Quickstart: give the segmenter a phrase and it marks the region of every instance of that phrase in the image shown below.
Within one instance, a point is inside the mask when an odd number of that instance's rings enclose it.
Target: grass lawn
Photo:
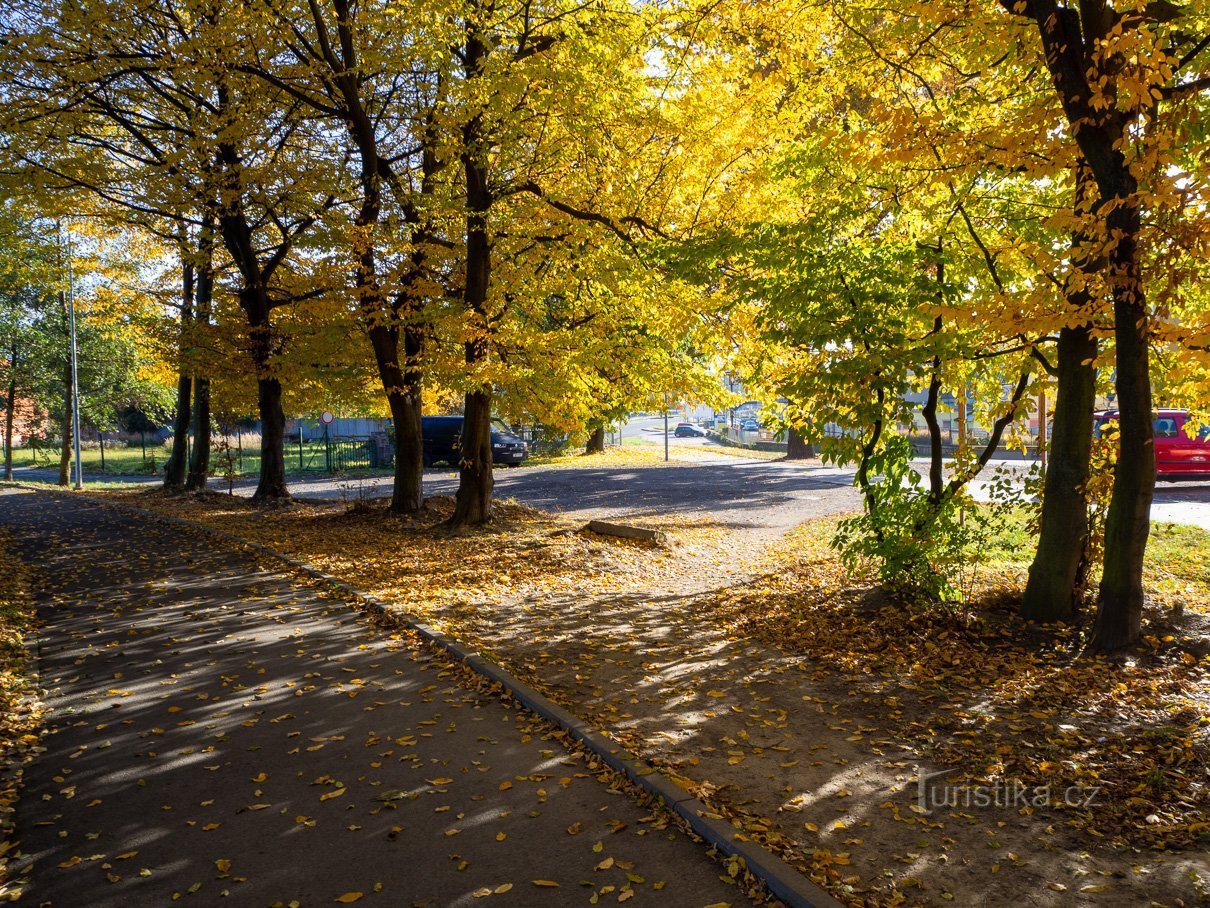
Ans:
[[[146,460],[141,447],[128,447],[124,445],[106,446],[104,453],[104,471],[101,466],[101,452],[98,446],[85,446],[82,451],[81,459],[85,472],[104,472],[121,475],[132,475],[156,472],[162,468],[168,456],[168,448],[148,443]],[[60,454],[57,449],[13,448],[13,467],[34,467],[58,469]]]
[[[153,444],[149,441],[145,457],[142,446],[107,445],[104,452],[104,467],[99,446],[90,443],[83,448],[81,459],[85,473],[117,475],[161,475],[171,452],[169,445]],[[326,473],[326,448],[322,440],[307,441],[300,447],[296,439],[292,443],[288,440],[284,448],[287,473]],[[35,467],[58,470],[60,453],[57,449],[13,448],[13,467]],[[241,452],[234,446],[231,450],[231,470],[241,478],[259,475],[260,458],[258,444],[248,442]],[[214,480],[220,487],[227,467],[219,450],[212,452],[210,466]],[[388,470],[361,470],[356,472],[378,475],[390,475]]]

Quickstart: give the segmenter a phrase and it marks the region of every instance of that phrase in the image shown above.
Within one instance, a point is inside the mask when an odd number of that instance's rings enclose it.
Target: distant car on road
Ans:
[[[460,456],[463,415],[448,416],[427,416],[422,418],[423,448],[423,462],[426,467],[443,461],[453,467],[458,464]],[[517,466],[524,462],[528,454],[528,445],[518,437],[499,419],[492,419],[491,424],[491,439],[493,463],[498,465]]]
[[[685,422],[681,422],[675,427],[674,434],[675,437],[706,437],[707,434],[705,429],[691,423]]]
[[[740,424],[740,430],[748,432],[759,432],[761,428],[760,424],[754,419],[745,419]]]
[[[1164,481],[1210,480],[1210,426],[1203,426],[1192,438],[1185,430],[1191,415],[1185,410],[1160,408],[1153,420],[1153,425],[1157,479]],[[1118,410],[1097,412],[1094,433],[1098,438],[1107,424],[1119,418]]]

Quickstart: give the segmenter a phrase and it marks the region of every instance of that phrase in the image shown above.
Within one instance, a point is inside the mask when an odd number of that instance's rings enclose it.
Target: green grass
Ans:
[[[1189,581],[1206,582],[1210,577],[1210,532],[1193,526],[1161,522],[1154,522],[1147,550],[1147,561]],[[1018,508],[1011,511],[998,532],[992,534],[983,547],[983,551],[990,562],[1007,566],[1014,565],[1028,566],[1032,559],[1036,538],[1029,525],[1030,513],[1027,508]]]
[[[145,460],[140,446],[130,447],[123,445],[107,445],[104,454],[105,466],[103,472],[122,475],[130,475],[152,472],[150,463],[154,460],[157,471],[162,467],[168,456],[168,448],[149,444],[147,448],[147,459]],[[28,448],[13,448],[13,467],[33,467],[58,469],[60,453],[56,447],[35,450]],[[102,472],[100,447],[86,445],[81,452],[81,461],[86,472]]]
[[[103,468],[100,448],[94,444],[86,444],[82,450],[81,459],[85,473],[117,475],[161,475],[171,452],[169,446],[148,443],[145,456],[141,446],[106,445]],[[325,445],[319,440],[303,443],[301,455],[297,441],[287,443],[284,449],[287,473],[304,472],[309,473],[324,473]],[[34,450],[29,448],[13,448],[13,464],[15,468],[28,467],[58,470],[60,453],[56,447]],[[233,447],[231,453],[235,473],[241,477],[259,475],[260,464],[259,447],[250,445],[244,447],[241,458]],[[225,467],[219,451],[212,451],[210,467],[216,479],[221,480]],[[360,469],[345,474],[381,475],[390,471]]]
[[[1171,602],[1179,601],[1202,611],[1210,599],[1210,532],[1193,526],[1155,521],[1152,525],[1146,553],[1144,578],[1149,594]],[[986,575],[1011,577],[1013,583],[1024,585],[1038,539],[1029,527],[1030,511],[1024,507],[1011,510],[1001,525],[984,540],[979,549],[981,572]],[[825,559],[836,557],[828,545],[836,530],[837,518],[829,517],[806,521],[787,538],[786,549],[811,557]],[[1099,564],[1089,578],[1095,583],[1100,578]]]

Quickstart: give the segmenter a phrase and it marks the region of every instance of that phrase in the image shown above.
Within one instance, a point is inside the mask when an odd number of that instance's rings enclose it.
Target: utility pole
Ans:
[[[81,436],[77,358],[77,341],[74,302],[74,281],[73,274],[71,237],[68,231],[67,238],[66,270],[67,274],[67,297],[69,320],[69,329],[70,367],[72,391],[72,414],[75,467],[75,490],[83,490],[81,450]],[[62,227],[60,222],[57,226],[61,235]]]
[[[668,414],[669,402],[668,393],[664,392],[664,446],[665,462],[669,462],[669,427]]]

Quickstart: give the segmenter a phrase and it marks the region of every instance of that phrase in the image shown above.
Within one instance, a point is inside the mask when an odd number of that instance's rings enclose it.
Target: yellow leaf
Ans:
[[[215,866],[220,872],[225,873],[230,870],[232,862],[228,859],[220,859],[215,861]]]
[[[509,891],[513,888],[513,883],[505,883],[496,887],[493,891],[494,894],[503,894]]]
[[[335,902],[347,904],[361,900],[365,894],[360,891],[351,891],[343,894],[335,899]]]
[[[548,880],[537,879],[532,881],[534,886],[545,888],[559,888],[560,884],[556,882]]]

